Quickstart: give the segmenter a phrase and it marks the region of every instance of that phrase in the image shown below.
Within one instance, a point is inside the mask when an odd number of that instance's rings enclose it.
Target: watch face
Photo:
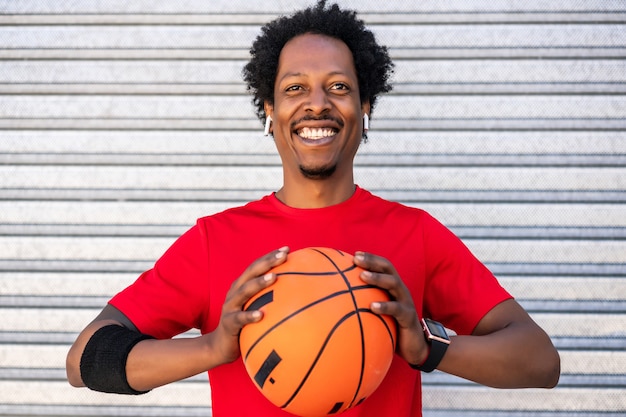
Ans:
[[[449,338],[446,331],[445,327],[439,323],[430,319],[425,318],[424,321],[427,327],[429,332],[435,337],[439,339],[443,339],[449,342]]]

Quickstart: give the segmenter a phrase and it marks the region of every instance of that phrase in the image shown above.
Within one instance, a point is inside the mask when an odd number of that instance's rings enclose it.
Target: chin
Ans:
[[[314,179],[321,180],[331,177],[336,170],[336,165],[331,165],[333,166],[319,167],[313,168],[302,166],[299,167],[301,172],[306,178],[310,179]]]

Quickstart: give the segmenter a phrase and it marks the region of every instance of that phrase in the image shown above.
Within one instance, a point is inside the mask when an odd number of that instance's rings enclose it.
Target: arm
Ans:
[[[196,338],[156,340],[144,340],[135,345],[129,353],[126,366],[127,379],[130,386],[137,391],[146,391],[165,384],[192,376],[218,365],[222,362],[214,345],[214,334],[208,334]],[[104,326],[112,324],[123,326],[134,331],[138,331],[133,325],[118,309],[108,304],[93,322],[82,331],[68,353],[66,367],[68,379],[71,385],[78,387],[85,386],[80,371],[80,362],[86,345],[96,331]]]
[[[445,356],[439,366],[440,370],[486,385],[499,388],[524,388],[528,387],[551,388],[557,384],[560,373],[560,358],[549,337],[530,317],[522,307],[514,300],[510,299],[499,304],[486,314],[480,322],[471,336],[454,336]]]
[[[558,381],[560,372],[560,361],[558,353],[547,335],[530,317],[515,300],[507,300],[497,305],[482,318],[471,336],[454,336],[438,369],[489,386],[504,388],[529,387],[554,387]],[[398,352],[407,362],[415,364],[423,363],[428,354],[428,348],[410,292],[404,284],[391,263],[384,258],[360,252],[355,255],[355,263],[367,270],[362,276],[363,281],[388,290],[393,297],[393,301],[385,303],[376,303],[371,307],[375,313],[392,315],[398,323]]]
[[[226,297],[218,327],[212,332],[198,337],[158,340],[144,340],[136,344],[129,353],[126,364],[126,374],[128,383],[134,390],[144,391],[198,374],[221,364],[231,362],[239,356],[238,334],[241,328],[245,325],[262,319],[261,311],[242,311],[242,307],[248,299],[259,291],[273,283],[276,277],[274,274],[266,274],[267,270],[285,261],[288,249],[284,248],[272,252],[260,258],[248,267],[239,279],[234,282]],[[66,363],[67,378],[71,385],[78,387],[85,386],[80,371],[80,362],[87,344],[97,330],[107,325],[120,325],[137,332],[131,321],[117,309],[109,305],[80,334],[68,353]]]

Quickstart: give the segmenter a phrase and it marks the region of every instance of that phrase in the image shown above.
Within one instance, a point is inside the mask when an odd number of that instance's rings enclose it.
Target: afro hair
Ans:
[[[297,12],[291,16],[282,16],[262,27],[262,32],[255,40],[250,50],[251,58],[243,70],[243,78],[247,85],[247,89],[252,95],[257,115],[261,121],[265,122],[264,102],[274,104],[274,89],[280,53],[285,44],[294,37],[308,33],[325,35],[343,41],[352,53],[358,79],[361,102],[369,101],[372,110],[375,106],[378,95],[392,90],[390,80],[394,66],[388,54],[387,48],[378,44],[373,33],[365,27],[364,22],[357,18],[355,11],[341,9],[335,3],[327,7],[325,0],[320,0],[316,5]]]

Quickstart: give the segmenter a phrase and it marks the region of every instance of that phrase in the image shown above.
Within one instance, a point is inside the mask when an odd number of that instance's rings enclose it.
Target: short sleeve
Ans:
[[[471,334],[482,318],[494,307],[503,301],[512,297],[499,283],[491,271],[473,255],[464,243],[448,229],[429,215],[424,229],[426,272],[426,280],[424,298],[424,315],[441,322],[447,327],[460,334]]]
[[[200,328],[209,307],[208,262],[206,239],[201,227],[197,224],[177,239],[155,264],[153,268],[141,274],[135,282],[112,298],[109,303],[125,314],[141,332],[159,338],[169,338],[193,328]]]

